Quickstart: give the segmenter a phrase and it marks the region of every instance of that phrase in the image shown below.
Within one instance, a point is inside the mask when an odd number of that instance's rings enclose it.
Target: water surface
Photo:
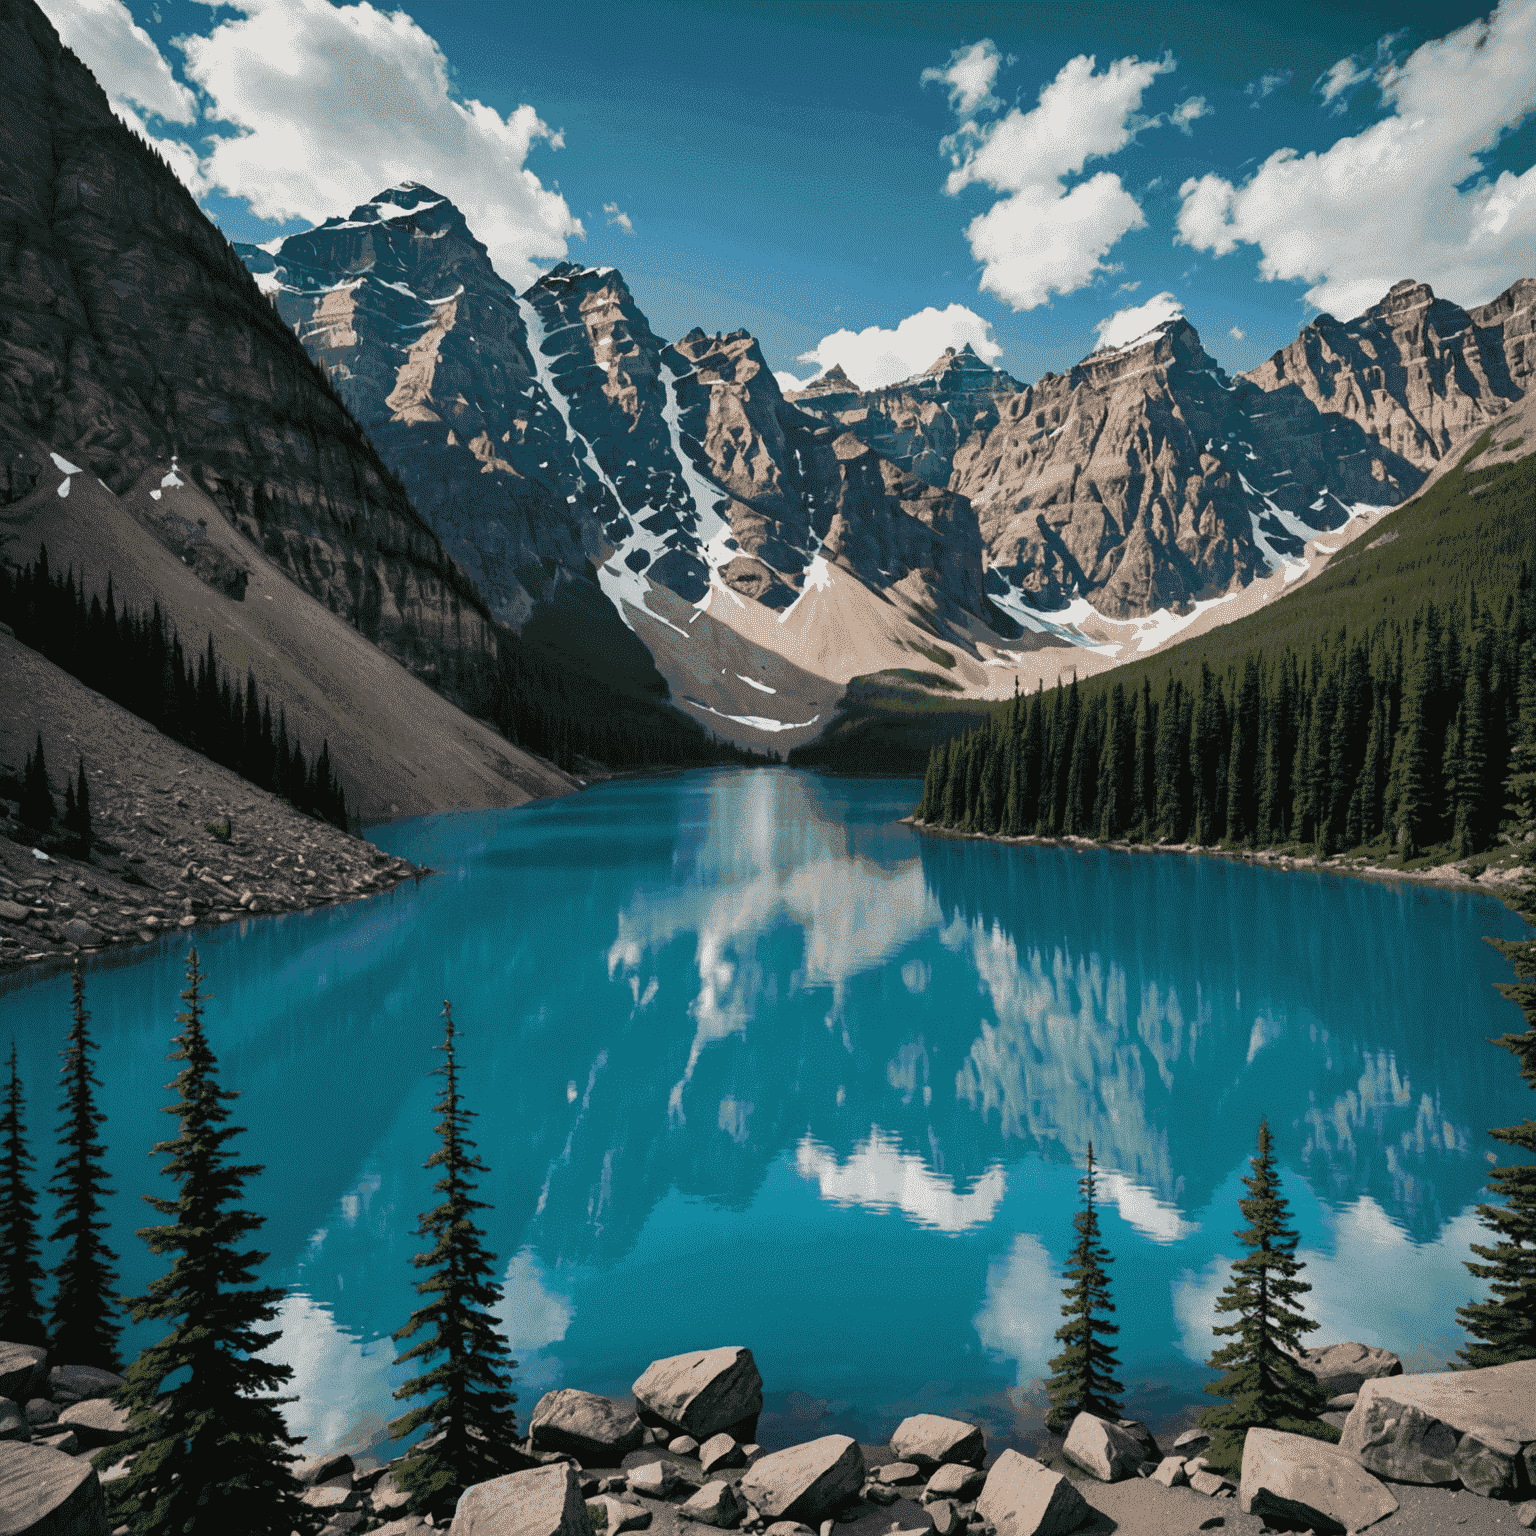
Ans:
[[[521,1413],[556,1384],[622,1394],[650,1358],[704,1345],[749,1343],[766,1379],[765,1445],[838,1429],[876,1440],[916,1409],[970,1414],[1025,1447],[1038,1431],[1080,1166],[1090,1139],[1099,1158],[1128,1405],[1157,1424],[1203,1400],[1213,1303],[1238,1249],[1236,1200],[1261,1117],[1269,1117],[1299,1229],[1321,1340],[1351,1338],[1399,1349],[1412,1368],[1438,1368],[1461,1342],[1453,1309],[1474,1292],[1464,1267],[1496,1127],[1530,1113],[1512,1058],[1486,1041],[1522,1021],[1492,986],[1509,973],[1481,936],[1524,929],[1493,899],[1188,857],[923,840],[899,824],[920,786],[762,770],[619,783],[518,811],[432,817],[377,830],[376,842],[440,872],[384,898],[197,935],[212,993],[208,1028],[260,1176],[249,1186],[272,1281],[290,1287],[278,1352],[296,1365],[294,1423],[316,1449],[377,1443],[401,1378],[390,1336],[412,1310],[416,1216],[428,1205],[441,1005],[451,997],[481,1156],[489,1243],[503,1267]],[[88,974],[116,1195],[110,1211],[126,1289],[138,1290],[161,1269],[132,1232],[151,1215],[137,1197],[164,1182],[148,1149],[164,1134],[184,939],[132,959]],[[39,1162],[51,1161],[69,983],[58,975],[0,993],[0,1020],[17,1039]]]

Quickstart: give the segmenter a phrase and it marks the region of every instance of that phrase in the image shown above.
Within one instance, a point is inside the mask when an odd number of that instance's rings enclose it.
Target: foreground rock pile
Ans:
[[[1112,1505],[1121,1536],[1218,1530],[1356,1532],[1391,1518],[1416,1484],[1490,1494],[1506,1503],[1471,1503],[1509,1512],[1510,1528],[1536,1528],[1536,1361],[1447,1375],[1401,1376],[1397,1357],[1354,1344],[1310,1352],[1305,1365],[1353,1398],[1341,1445],[1272,1430],[1249,1430],[1237,1483],[1205,1464],[1203,1431],[1187,1431],[1164,1456],[1145,1424],[1079,1415],[1050,1465],[1009,1448],[990,1456],[980,1427],[926,1412],[901,1421],[887,1447],[867,1447],[836,1433],[766,1454],[753,1438],[763,1403],[761,1379],[750,1350],[734,1346],[656,1360],[634,1384],[634,1405],[568,1387],[545,1394],[532,1410],[523,1469],[466,1489],[448,1526],[454,1536],[609,1536],[628,1531],[688,1536],[700,1526],[770,1536],[1056,1536],[1088,1527],[1103,1531],[1110,1484],[1128,1484],[1137,1494]],[[111,1465],[98,1477],[87,1458],[126,1433],[125,1416],[106,1400],[120,1378],[83,1367],[49,1367],[44,1351],[0,1343],[0,1530],[10,1536],[112,1536],[102,1486],[124,1471]],[[296,1465],[313,1519],[303,1536],[414,1536],[434,1528],[406,1511],[407,1499],[389,1466],[355,1464],[347,1455],[327,1455]],[[1413,1531],[1468,1524],[1466,1508]]]

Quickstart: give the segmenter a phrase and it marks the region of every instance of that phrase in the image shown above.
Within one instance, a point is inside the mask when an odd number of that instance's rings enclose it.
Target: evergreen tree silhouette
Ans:
[[[43,1346],[47,1343],[39,1292],[45,1276],[38,1258],[39,1247],[35,1194],[30,1184],[29,1167],[36,1161],[26,1147],[22,1117],[23,1101],[18,1071],[16,1046],[13,1040],[10,1056],[10,1076],[4,1099],[5,1109],[0,1119],[0,1338],[16,1343]]]
[[[26,825],[40,831],[46,831],[52,826],[56,812],[49,785],[41,737],[38,733],[34,752],[28,754],[24,767],[22,793],[19,808],[19,819]]]
[[[1078,1237],[1065,1272],[1063,1315],[1067,1320],[1054,1337],[1065,1346],[1062,1353],[1049,1362],[1052,1374],[1045,1387],[1052,1404],[1044,1422],[1053,1433],[1064,1434],[1080,1412],[1117,1421],[1120,1415],[1118,1396],[1125,1389],[1112,1375],[1119,1365],[1109,1340],[1119,1329],[1104,1316],[1113,1312],[1106,1266],[1112,1261],[1109,1251],[1101,1244],[1095,1200],[1095,1165],[1091,1141],[1088,1147],[1086,1171],[1080,1183],[1084,1208],[1073,1219]]]
[[[482,1246],[483,1232],[473,1224],[473,1212],[490,1208],[472,1196],[471,1174],[488,1172],[465,1133],[473,1114],[462,1105],[457,1076],[454,1027],[449,1003],[444,1001],[445,1061],[436,1071],[445,1081],[437,1102],[439,1147],[423,1166],[443,1170],[434,1187],[442,1202],[421,1216],[417,1234],[432,1239],[432,1248],[413,1257],[415,1266],[432,1272],[415,1287],[427,1300],[393,1336],[399,1341],[432,1330],[398,1358],[439,1361],[397,1389],[396,1399],[427,1398],[390,1425],[394,1438],[403,1439],[425,1425],[433,1434],[412,1449],[394,1477],[410,1496],[411,1512],[450,1518],[460,1493],[469,1486],[526,1465],[517,1450],[509,1371],[515,1367],[491,1310],[502,1299],[493,1256]]]
[[[1479,1367],[1536,1358],[1536,1161],[1522,1166],[1497,1166],[1490,1171],[1488,1183],[1505,1204],[1478,1206],[1479,1220],[1499,1241],[1471,1246],[1481,1263],[1467,1262],[1468,1271],[1489,1283],[1490,1299],[1457,1308],[1457,1315],[1473,1341],[1457,1352],[1464,1366]],[[1499,989],[1521,1007],[1528,1026],[1523,1033],[1510,1033],[1490,1040],[1516,1056],[1521,1077],[1536,1090],[1536,938],[1517,942],[1494,940],[1520,979]],[[1526,1118],[1521,1124],[1490,1130],[1495,1139],[1536,1156],[1536,1118]],[[1536,881],[1528,875],[1517,900],[1529,920],[1536,908]]]
[[[59,1134],[62,1151],[49,1187],[57,1202],[57,1227],[50,1240],[68,1245],[56,1272],[57,1282],[50,1327],[50,1350],[55,1362],[87,1365],[117,1371],[120,1327],[116,1322],[117,1255],[103,1240],[110,1224],[104,1219],[104,1198],[110,1195],[104,1163],[106,1148],[97,1138],[106,1116],[97,1109],[93,1090],[102,1086],[92,1071],[95,1047],[88,1030],[89,1013],[85,1006],[83,968],[77,958],[72,971],[73,1020],[62,1057],[63,1099]]]
[[[1288,1226],[1289,1207],[1280,1190],[1267,1119],[1260,1124],[1257,1155],[1251,1160],[1252,1173],[1243,1180],[1249,1196],[1238,1201],[1242,1215],[1251,1225],[1233,1234],[1251,1251],[1233,1263],[1229,1282],[1216,1302],[1218,1312],[1239,1314],[1235,1322],[1215,1327],[1214,1332],[1233,1341],[1215,1350],[1207,1364],[1227,1374],[1206,1386],[1207,1393],[1230,1401],[1202,1412],[1199,1422],[1213,1436],[1206,1458],[1213,1467],[1229,1470],[1240,1465],[1245,1435],[1250,1427],[1276,1428],[1320,1438],[1337,1438],[1316,1420],[1327,1400],[1316,1379],[1295,1361],[1302,1335],[1318,1327],[1295,1304],[1312,1287],[1298,1278],[1304,1266],[1294,1255],[1299,1238]]]
[[[217,1063],[203,1027],[205,996],[195,947],[188,954],[187,987],[171,1060],[185,1063],[173,1085],[179,1098],[165,1111],[178,1119],[178,1134],[153,1150],[170,1158],[162,1171],[179,1184],[176,1197],[143,1196],[168,1222],[138,1232],[155,1255],[175,1254],[170,1270],[130,1303],[134,1322],[168,1323],[171,1330],[136,1359],[114,1401],[132,1411],[129,1435],[108,1453],[113,1461],[134,1456],[129,1472],[113,1485],[113,1513],[134,1535],[223,1536],[230,1532],[280,1536],[308,1525],[288,1448],[300,1442],[287,1431],[279,1406],[288,1399],[265,1395],[291,1378],[291,1367],[257,1358],[280,1334],[261,1327],[274,1321],[283,1290],[251,1285],[267,1255],[242,1246],[266,1219],[237,1207],[246,1180],[262,1170],[234,1162],[228,1144],[242,1129],[228,1124],[227,1102],[239,1095],[217,1085]]]

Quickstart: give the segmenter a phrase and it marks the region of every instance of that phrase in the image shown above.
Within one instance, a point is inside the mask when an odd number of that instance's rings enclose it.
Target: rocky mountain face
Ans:
[[[499,619],[579,645],[573,612],[611,644],[614,615],[639,634],[653,621],[683,635],[672,608],[701,609],[721,590],[784,615],[827,561],[837,561],[874,589],[900,588],[908,603],[947,622],[984,609],[980,532],[966,500],[785,400],[753,337],[692,332],[672,345],[655,335],[617,271],[561,264],[519,296],[495,272],[456,208],[430,189],[414,184],[392,189],[347,215],[265,248],[240,248],[259,285],[329,375],[457,559],[473,574]]]
[[[902,651],[939,658],[969,692],[995,681],[982,668],[1009,665],[1033,646],[1104,644],[1103,622],[1127,624],[1310,570],[1316,536],[1411,495],[1453,441],[1521,396],[1536,362],[1530,340],[1536,283],[1524,282],[1471,315],[1408,283],[1347,326],[1324,315],[1251,375],[1227,377],[1182,318],[1029,386],[984,363],[970,347],[948,351],[924,374],[885,389],[861,392],[839,368],[786,397],[747,332],[658,338],[617,271],[561,264],[520,296],[502,281],[452,203],[414,183],[265,249],[241,248],[263,291],[317,359],[502,620],[571,648],[642,647],[683,701],[753,731],[787,726],[788,699],[749,709],[735,683],[762,689],[768,656],[844,683],[838,664],[904,666]],[[881,631],[877,647],[813,640],[813,628]]]
[[[9,172],[0,184],[0,397],[0,502],[15,502],[51,475],[51,453],[123,492],[173,457],[229,518],[308,591],[412,669],[455,691],[494,659],[497,644],[484,604],[285,325],[258,291],[241,261],[165,164],[113,115],[104,93],[31,0],[0,5],[0,87],[9,105],[0,126],[0,151]],[[202,554],[196,527],[175,531],[191,564]],[[210,564],[216,583],[231,576]]]

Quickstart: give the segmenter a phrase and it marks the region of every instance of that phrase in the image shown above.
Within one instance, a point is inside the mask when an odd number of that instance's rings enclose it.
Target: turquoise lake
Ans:
[[[288,1287],[279,1355],[296,1367],[291,1423],[318,1449],[377,1445],[401,1378],[390,1336],[412,1310],[416,1216],[433,1202],[429,1173],[442,1001],[451,998],[485,1181],[487,1240],[502,1265],[521,1419],[556,1384],[621,1395],[652,1357],[726,1343],[750,1345],[766,1381],[765,1446],[836,1430],[878,1441],[909,1411],[972,1415],[995,1441],[1034,1444],[1083,1156],[1091,1139],[1098,1158],[1128,1408],[1159,1427],[1204,1398],[1213,1303],[1237,1254],[1238,1198],[1261,1116],[1269,1117],[1302,1242],[1319,1342],[1348,1338],[1398,1349],[1411,1369],[1439,1369],[1463,1340],[1455,1321],[1496,1127],[1532,1113],[1512,1058],[1486,1040],[1523,1022],[1493,986],[1510,975],[1483,935],[1522,936],[1524,926],[1493,899],[1173,855],[998,846],[918,836],[901,825],[921,786],[763,769],[622,782],[514,811],[433,817],[375,829],[375,842],[439,872],[370,901],[195,934],[212,994],[207,1025],[244,1135],[235,1150],[266,1169],[247,1186],[271,1282]],[[165,1186],[149,1147],[171,1132],[168,1060],[185,968],[185,936],[88,971],[124,1290],[135,1292],[163,1268],[133,1235],[152,1215],[139,1196]],[[69,979],[57,974],[0,991],[0,1024],[20,1049],[32,1149],[50,1172]]]

